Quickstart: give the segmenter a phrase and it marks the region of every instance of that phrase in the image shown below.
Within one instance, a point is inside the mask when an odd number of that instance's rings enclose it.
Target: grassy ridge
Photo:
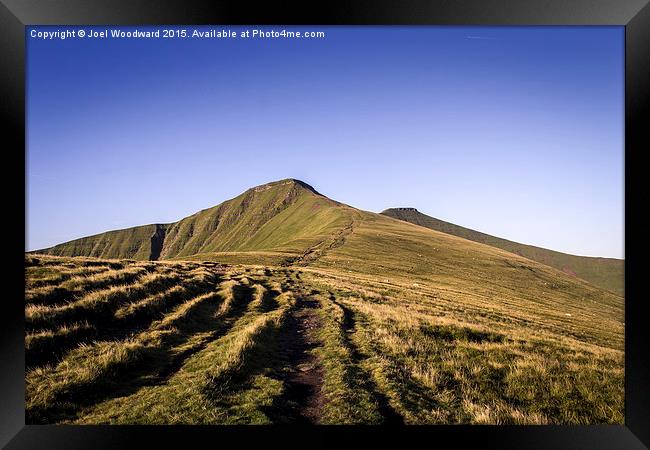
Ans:
[[[232,199],[171,224],[158,224],[113,231],[71,241],[37,252],[58,256],[86,256],[102,258],[130,258],[138,260],[185,258],[200,254],[239,252],[263,252],[279,254],[285,259],[299,255],[350,223],[355,210],[320,195],[309,186],[297,180],[284,180],[253,188]]]
[[[381,284],[386,292],[404,292],[422,301],[430,295],[438,302],[465,319],[497,318],[504,314],[517,318],[521,323],[569,334],[601,344],[609,343],[623,349],[624,302],[622,298],[550,267],[498,249],[374,214],[363,219],[347,238],[345,244],[330,251],[310,266],[314,270],[325,271],[334,275],[345,285],[359,281]]]
[[[624,264],[621,260],[575,256],[509,241],[432,218],[410,208],[395,208],[384,211],[381,216],[352,208],[324,197],[309,186],[297,180],[287,179],[255,187],[232,199],[171,224],[157,224],[114,231],[71,241],[39,252],[61,256],[86,256],[104,258],[130,258],[138,260],[177,259],[209,260],[234,264],[313,264],[333,248],[346,246],[346,237],[360,226],[377,226],[372,232],[378,234],[388,231],[394,236],[401,232],[400,226],[390,220],[383,220],[378,217],[390,217],[506,251],[557,269],[570,277],[578,277],[618,295],[623,295]],[[376,248],[369,244],[368,249],[377,262],[400,251],[390,247],[388,255],[383,253],[386,247]],[[407,245],[423,243],[428,234],[423,230],[419,233],[410,228],[404,236],[413,237]],[[58,284],[56,279],[42,278],[44,286]],[[471,247],[469,251],[480,251],[480,246]],[[64,278],[71,275],[61,274]]]
[[[78,239],[57,245],[51,248],[37,251],[43,253],[59,256],[80,256],[110,259],[126,259],[149,260],[152,253],[151,238],[156,232],[158,225],[152,224],[119,230],[111,231]]]
[[[624,295],[624,261],[611,258],[601,258],[577,256],[511,241],[493,236],[437,219],[421,213],[413,208],[391,208],[380,213],[384,215],[431,229],[495,247],[547,265],[576,276],[619,295]]]

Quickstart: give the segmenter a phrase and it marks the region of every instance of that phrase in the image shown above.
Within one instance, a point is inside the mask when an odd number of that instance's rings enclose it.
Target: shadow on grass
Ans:
[[[364,358],[357,347],[352,340],[349,335],[356,331],[356,322],[353,311],[337,302],[334,294],[330,292],[329,300],[343,310],[343,318],[342,325],[345,344],[349,351],[353,364],[348,368],[349,372],[348,379],[345,381],[352,386],[358,386],[368,392],[375,401],[379,412],[383,418],[383,424],[388,425],[404,425],[404,418],[390,405],[388,397],[380,390],[372,376],[360,367],[360,363]]]
[[[64,391],[57,394],[54,400],[46,406],[26,410],[26,424],[54,423],[69,420],[74,420],[81,409],[109,399],[131,395],[143,387],[163,384],[180,369],[188,358],[205,348],[209,344],[227,333],[235,320],[242,315],[252,297],[252,290],[244,286],[235,293],[236,300],[225,314],[215,320],[215,316],[222,302],[213,300],[203,302],[180,322],[173,324],[179,331],[162,335],[160,345],[156,346],[138,348],[126,364],[118,365],[98,379],[88,383],[69,384]],[[173,349],[186,343],[198,333],[209,333],[205,338],[181,353],[175,353]]]
[[[322,373],[315,373],[318,369],[311,350],[319,344],[307,338],[304,318],[311,314],[310,310],[319,306],[318,302],[308,299],[298,298],[298,302],[285,316],[279,327],[270,325],[266,326],[256,338],[254,345],[248,348],[245,354],[241,355],[242,363],[212,379],[206,390],[206,395],[216,407],[229,407],[237,404],[237,398],[252,388],[256,377],[262,375],[283,383],[282,395],[274,396],[271,405],[259,407],[260,411],[265,414],[270,422],[276,424],[308,424],[315,423],[313,413],[317,406]]]

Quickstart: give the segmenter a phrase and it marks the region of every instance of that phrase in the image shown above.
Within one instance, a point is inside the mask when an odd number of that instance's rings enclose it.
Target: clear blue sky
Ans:
[[[580,255],[623,257],[624,229],[624,33],[623,27],[284,27],[286,30],[326,31],[325,39],[123,39],[27,39],[27,249],[32,250],[107,230],[144,224],[171,222],[235,196],[252,186],[287,177],[302,179],[327,196],[362,209],[377,212],[389,207],[412,206],[432,216],[508,239]],[[65,28],[39,27],[40,31]]]

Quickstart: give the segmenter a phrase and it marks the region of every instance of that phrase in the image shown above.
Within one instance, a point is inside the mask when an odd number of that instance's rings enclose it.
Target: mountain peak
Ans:
[[[291,185],[300,187],[310,191],[315,194],[320,195],[312,186],[300,180],[292,178],[288,178],[280,180],[271,182],[256,186],[250,189],[251,190],[256,192],[260,192],[277,187]]]
[[[395,211],[404,211],[415,212],[419,212],[416,208],[412,207],[397,207],[395,208],[389,208],[381,212],[383,213],[380,214],[384,214],[388,212]]]

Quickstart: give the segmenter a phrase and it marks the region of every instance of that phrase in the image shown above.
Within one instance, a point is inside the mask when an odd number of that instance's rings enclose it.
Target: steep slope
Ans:
[[[437,219],[421,213],[414,208],[391,208],[382,212],[381,214],[424,227],[502,249],[507,251],[558,269],[572,276],[576,276],[593,284],[623,296],[624,288],[624,261],[616,259],[577,256],[511,241],[493,236]]]
[[[135,259],[139,260],[156,259],[156,255],[159,251],[161,240],[167,225],[152,224],[125,229],[111,231],[78,239],[57,245],[48,249],[38,250],[34,252],[59,256],[83,256],[112,259]]]
[[[168,229],[164,247],[161,254],[161,258],[175,258],[207,253],[264,251],[281,253],[290,255],[302,253],[309,247],[319,242],[336,230],[345,226],[349,221],[348,214],[350,209],[319,194],[305,183],[295,180],[284,180],[252,188],[236,198],[172,224]]]
[[[58,256],[87,256],[103,258],[125,258],[143,260],[182,258],[197,255],[205,255],[213,260],[216,254],[225,254],[230,261],[250,258],[250,252],[256,252],[254,258],[259,261],[278,263],[288,258],[296,258],[350,224],[354,210],[319,194],[312,187],[298,180],[287,179],[255,187],[232,199],[171,224],[155,224],[104,233],[71,241],[37,252]]]

